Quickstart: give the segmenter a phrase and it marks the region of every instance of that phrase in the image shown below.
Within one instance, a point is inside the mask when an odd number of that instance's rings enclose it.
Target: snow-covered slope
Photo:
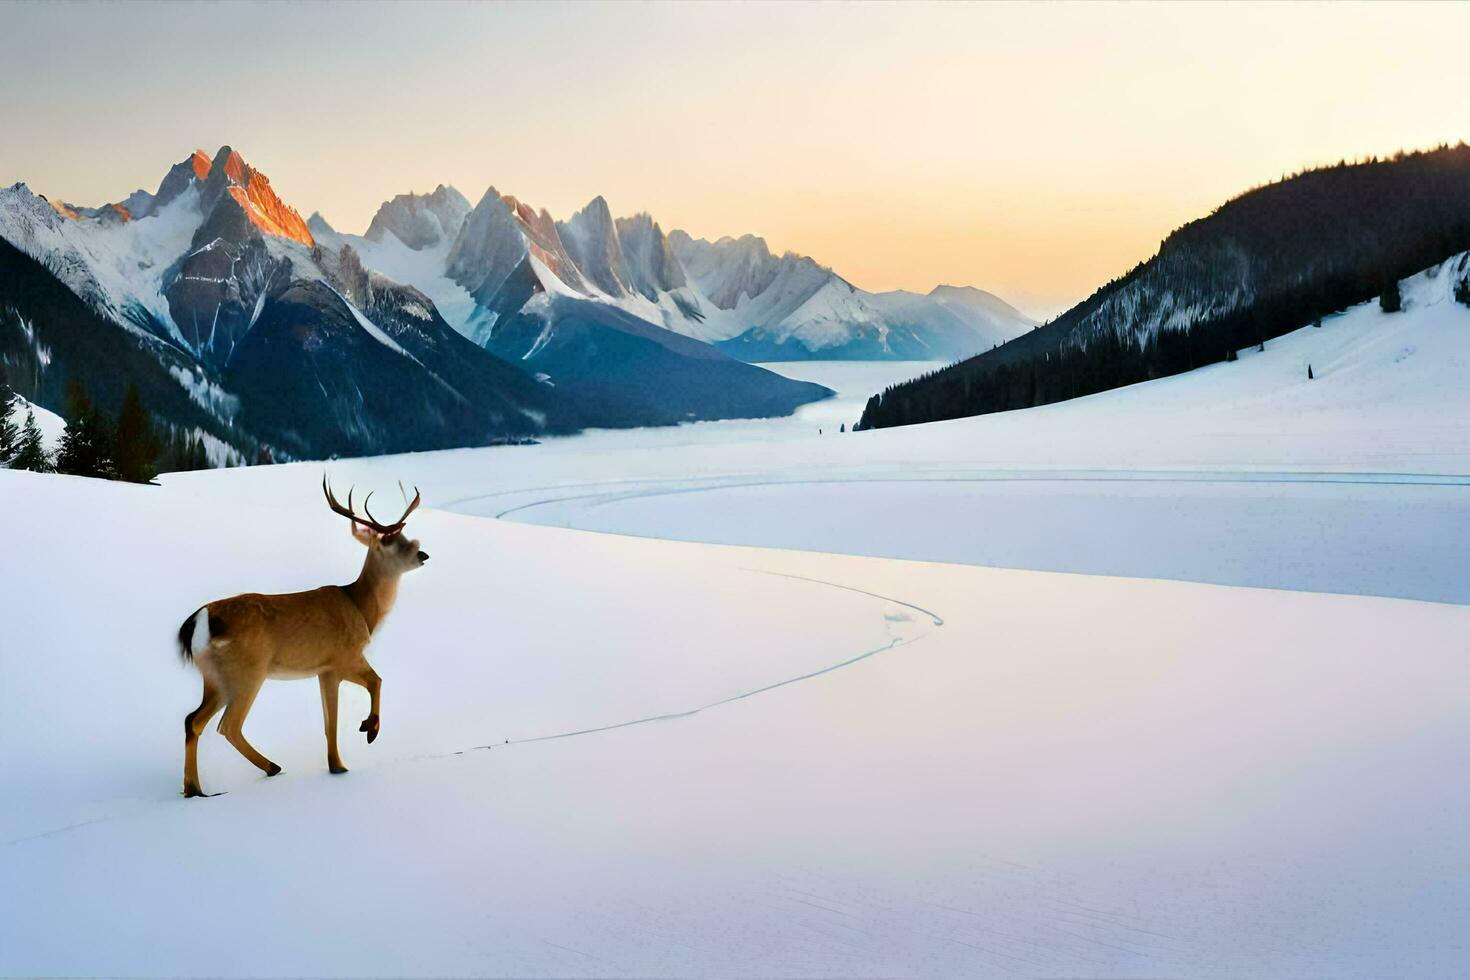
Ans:
[[[123,222],[72,219],[63,216],[21,182],[0,190],[0,236],[45,266],[93,309],[129,328],[176,340],[180,336],[162,294],[168,267],[187,251],[192,233],[201,219],[197,188],[189,188],[141,219]]]
[[[1248,191],[1166,236],[1155,256],[1097,289],[1090,297],[1049,322],[991,350],[884,394],[864,415],[867,428],[912,424],[1028,407],[1072,398],[1215,364],[1231,352],[1272,339],[1347,306],[1393,292],[1397,282],[1470,247],[1470,145],[1464,144],[1317,168]]]
[[[345,687],[341,738],[348,775],[326,773],[317,686],[308,680],[266,685],[246,732],[285,772],[267,781],[211,730],[201,742],[202,775],[215,800],[180,799],[181,718],[198,703],[198,678],[176,662],[176,626],[201,602],[241,590],[289,591],[351,578],[362,552],[320,500],[320,466],[261,467],[165,478],[162,489],[0,472],[0,509],[28,516],[7,532],[26,569],[4,581],[0,680],[0,974],[13,975],[740,977],[1180,976],[1194,978],[1458,976],[1470,969],[1464,942],[1467,782],[1455,777],[1469,733],[1466,606],[671,543],[475,519],[436,509],[479,480],[553,497],[562,474],[540,464],[553,444],[331,463],[333,482],[390,492],[398,479],[423,486],[427,503],[409,526],[434,559],[407,580],[369,655],[384,680],[382,735],[369,747],[355,731],[366,697]],[[888,455],[911,430],[762,447],[784,464],[845,444]],[[954,468],[989,453],[977,427],[932,426]],[[584,479],[627,463],[576,436]],[[1292,527],[1242,523],[1236,537],[1263,546]],[[683,463],[685,481],[724,446],[657,457]],[[1424,518],[1408,499],[1378,513],[1403,530]],[[1384,559],[1406,562],[1419,539],[1386,534]],[[835,496],[825,522],[863,534]]]

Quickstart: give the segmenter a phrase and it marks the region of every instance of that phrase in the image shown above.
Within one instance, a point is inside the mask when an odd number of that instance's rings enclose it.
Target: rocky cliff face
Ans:
[[[282,290],[291,278],[292,264],[287,256],[273,253],[264,235],[277,235],[302,244],[311,243],[311,235],[295,211],[279,202],[264,175],[253,170],[231,148],[223,146],[210,165],[200,186],[199,204],[203,219],[192,236],[189,249],[162,290],[175,325],[192,352],[209,364],[222,367],[230,359],[240,338],[249,331],[260,313],[270,289]],[[191,178],[198,183],[201,168],[191,167]],[[283,229],[277,218],[300,228]],[[303,238],[281,233],[296,230]]]

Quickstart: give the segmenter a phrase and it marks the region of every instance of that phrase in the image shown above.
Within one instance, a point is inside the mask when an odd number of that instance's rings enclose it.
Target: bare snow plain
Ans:
[[[60,976],[1009,977],[1449,977],[1470,972],[1470,791],[1461,772],[1470,730],[1469,590],[1458,564],[1470,473],[1470,310],[1442,301],[1437,277],[1405,283],[1406,314],[1360,308],[1211,369],[1063,405],[903,430],[834,434],[893,365],[801,365],[844,394],[788,419],[588,434],[547,444],[166,476],[160,489],[0,471],[0,508],[13,515],[0,611],[0,974]],[[178,664],[173,631],[202,602],[243,590],[288,591],[354,577],[361,551],[319,497],[323,469],[342,487],[421,486],[427,503],[410,525],[432,560],[409,578],[368,655],[384,679],[383,733],[370,748],[354,731],[367,697],[343,688],[343,777],[327,774],[316,685],[267,684],[246,725],[250,739],[286,771],[267,781],[212,731],[200,743],[206,801],[179,797],[183,717],[198,702],[198,677]]]

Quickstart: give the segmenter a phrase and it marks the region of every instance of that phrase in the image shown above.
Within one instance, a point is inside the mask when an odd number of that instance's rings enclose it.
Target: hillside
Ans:
[[[1470,146],[1459,146],[1313,170],[1249,192],[1168,236],[1155,256],[1052,321],[996,349],[873,397],[860,426],[875,428],[987,413],[1050,403],[1184,371],[1217,362],[1339,310],[1376,297],[1398,281],[1470,247]]]

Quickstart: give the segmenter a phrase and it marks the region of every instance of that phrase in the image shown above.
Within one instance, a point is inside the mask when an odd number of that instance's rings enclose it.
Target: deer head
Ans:
[[[419,540],[407,538],[403,532],[408,518],[421,502],[421,495],[415,487],[415,496],[397,521],[390,524],[379,522],[372,516],[368,507],[372,493],[364,501],[364,516],[356,514],[352,501],[353,489],[349,489],[349,499],[345,507],[335,498],[324,475],[323,482],[324,495],[331,510],[349,519],[353,537],[369,549],[367,565],[380,574],[394,577],[421,567],[430,557],[421,549]]]

